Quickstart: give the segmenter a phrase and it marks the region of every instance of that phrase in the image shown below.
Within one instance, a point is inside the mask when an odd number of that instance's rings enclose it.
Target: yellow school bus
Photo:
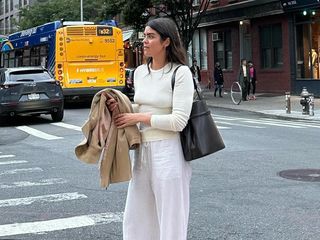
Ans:
[[[124,53],[121,29],[113,26],[101,25],[93,25],[92,23],[76,22],[66,22],[56,21],[9,35],[7,42],[3,44],[2,49],[4,64],[5,67],[23,66],[35,66],[39,65],[48,69],[62,85],[65,98],[70,99],[76,99],[89,96],[93,96],[96,92],[107,87],[111,87],[117,89],[122,90],[125,84],[125,76]]]

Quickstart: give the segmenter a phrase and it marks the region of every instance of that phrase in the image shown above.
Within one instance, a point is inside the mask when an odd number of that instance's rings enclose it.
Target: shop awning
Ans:
[[[128,31],[123,31],[122,35],[123,33],[123,41],[126,41],[130,39],[134,32],[134,30],[126,30]]]

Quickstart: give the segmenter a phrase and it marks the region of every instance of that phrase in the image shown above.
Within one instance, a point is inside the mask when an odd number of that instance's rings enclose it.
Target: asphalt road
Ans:
[[[288,121],[266,118],[262,116],[241,112],[213,109],[214,118],[219,126],[227,148],[211,156],[193,162],[193,175],[191,187],[191,207],[188,239],[197,240],[314,240],[319,239],[320,229],[320,196],[319,187],[320,175],[316,172],[308,173],[307,179],[312,181],[291,180],[279,176],[280,171],[292,169],[320,169],[320,151],[319,147],[320,123],[301,121]],[[97,166],[82,163],[74,156],[74,148],[82,139],[82,133],[78,130],[88,116],[89,108],[81,106],[66,109],[63,125],[53,125],[49,118],[22,118],[0,127],[0,239],[60,240],[87,239],[107,239],[118,240],[122,239],[122,216],[126,197],[127,183],[111,185],[107,190],[99,188],[99,178]]]

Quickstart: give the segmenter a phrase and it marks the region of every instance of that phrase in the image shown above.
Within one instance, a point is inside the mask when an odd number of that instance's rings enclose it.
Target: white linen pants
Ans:
[[[186,240],[189,214],[189,193],[191,174],[191,168],[190,163],[186,162],[183,155],[179,136],[174,138],[158,141],[154,141],[141,144],[139,151],[134,159],[133,168],[133,175],[129,185],[123,223],[123,240]]]

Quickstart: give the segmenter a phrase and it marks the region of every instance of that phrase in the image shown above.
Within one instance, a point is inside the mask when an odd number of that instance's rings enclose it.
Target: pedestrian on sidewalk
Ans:
[[[192,107],[194,87],[191,72],[187,64],[186,52],[183,46],[174,22],[168,18],[158,18],[150,21],[146,24],[143,43],[144,49],[144,54],[147,58],[147,63],[140,66],[135,70],[135,93],[136,113],[121,114],[115,117],[115,125],[120,128],[130,125],[135,125],[139,123],[142,139],[142,143],[133,160],[132,178],[129,184],[123,222],[123,240],[149,240],[153,239],[180,240],[186,240],[189,214],[189,197],[191,174],[191,164],[185,160],[182,150],[179,133],[187,124]],[[183,65],[176,71],[174,92],[167,90],[172,89],[171,80],[173,72],[178,65]],[[109,109],[115,109],[114,103],[109,102]]]
[[[200,92],[202,91],[200,83],[201,83],[201,79],[200,68],[197,64],[197,60],[195,58],[193,61],[193,64],[190,68],[191,71],[194,79],[196,83],[197,90]]]
[[[256,93],[256,82],[257,84],[256,70],[252,61],[250,61],[248,62],[249,72],[249,80],[248,91],[248,95],[250,100],[256,100],[255,91]],[[251,86],[252,88],[252,96],[250,96]]]
[[[239,72],[238,80],[242,89],[242,99],[243,101],[247,101],[248,99],[248,94],[249,76],[249,70],[247,66],[247,61],[246,59],[242,59],[241,62],[241,64]]]
[[[223,76],[223,72],[220,65],[220,62],[216,62],[214,72],[214,78],[215,86],[214,95],[216,98],[216,94],[219,89],[219,97],[222,97],[222,92],[224,80]]]

